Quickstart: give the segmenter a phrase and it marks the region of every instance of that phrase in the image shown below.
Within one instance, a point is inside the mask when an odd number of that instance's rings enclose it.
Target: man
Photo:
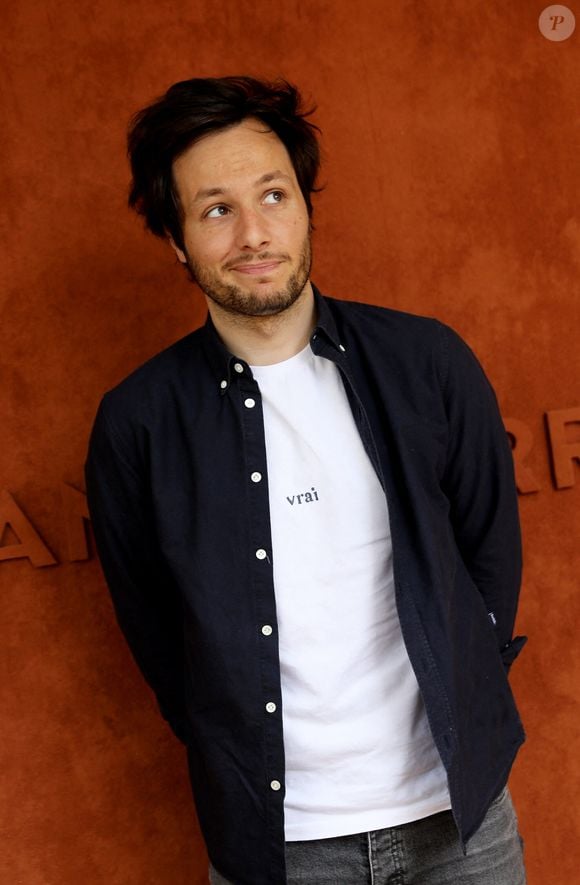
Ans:
[[[522,846],[506,780],[524,734],[505,673],[526,639],[512,636],[520,581],[520,540],[511,454],[493,393],[473,354],[451,329],[436,321],[386,309],[326,298],[310,282],[312,204],[319,157],[316,134],[293,86],[239,77],[182,81],[135,117],[128,140],[133,179],[130,201],[156,235],[167,238],[208,302],[208,322],[140,367],[104,397],[95,420],[86,467],[88,498],[99,553],[121,628],[166,720],[186,748],[192,787],[211,863],[211,882],[241,885],[399,883],[520,885],[525,881]]]

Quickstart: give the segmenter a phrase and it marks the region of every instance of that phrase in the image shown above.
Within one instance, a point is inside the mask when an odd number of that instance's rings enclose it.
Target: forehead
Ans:
[[[249,118],[236,125],[207,135],[186,150],[173,164],[173,175],[181,197],[191,197],[201,188],[219,188],[228,189],[258,180],[263,175],[278,169],[296,180],[290,157],[284,144],[274,132],[266,128],[265,124],[255,118]]]

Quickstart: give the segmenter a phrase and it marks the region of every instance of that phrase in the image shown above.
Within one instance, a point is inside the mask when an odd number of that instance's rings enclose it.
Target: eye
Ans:
[[[279,203],[284,199],[285,195],[282,191],[276,190],[268,193],[266,196],[264,201],[270,204]]]
[[[213,218],[224,217],[229,211],[228,207],[224,205],[219,205],[213,207],[205,213],[205,217],[209,218]]]

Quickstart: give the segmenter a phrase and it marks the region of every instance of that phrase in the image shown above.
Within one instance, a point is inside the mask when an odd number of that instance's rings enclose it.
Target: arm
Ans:
[[[494,392],[475,356],[457,334],[443,325],[442,330],[444,351],[447,355],[447,369],[444,381],[445,399],[450,433],[443,487],[451,503],[450,516],[459,550],[470,574],[485,601],[491,622],[495,629],[506,672],[526,641],[528,637],[512,637],[520,589],[522,559],[517,497],[511,451]]]
[[[188,726],[184,705],[184,684],[183,631],[180,599],[158,549],[148,488],[134,454],[123,445],[107,417],[106,396],[100,405],[91,434],[85,469],[88,504],[98,553],[111,596],[117,619],[135,660],[144,677],[155,693],[160,711],[180,741],[187,743]]]

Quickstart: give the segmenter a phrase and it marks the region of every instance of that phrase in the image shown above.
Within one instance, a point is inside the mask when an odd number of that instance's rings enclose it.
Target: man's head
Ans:
[[[128,146],[133,176],[129,204],[144,216],[151,232],[170,240],[178,256],[208,297],[230,312],[256,316],[281,312],[298,298],[308,279],[310,267],[311,198],[319,165],[319,149],[314,125],[305,119],[309,112],[301,111],[298,91],[285,81],[270,84],[246,77],[193,79],[173,85],[166,95],[134,116],[129,134]]]

